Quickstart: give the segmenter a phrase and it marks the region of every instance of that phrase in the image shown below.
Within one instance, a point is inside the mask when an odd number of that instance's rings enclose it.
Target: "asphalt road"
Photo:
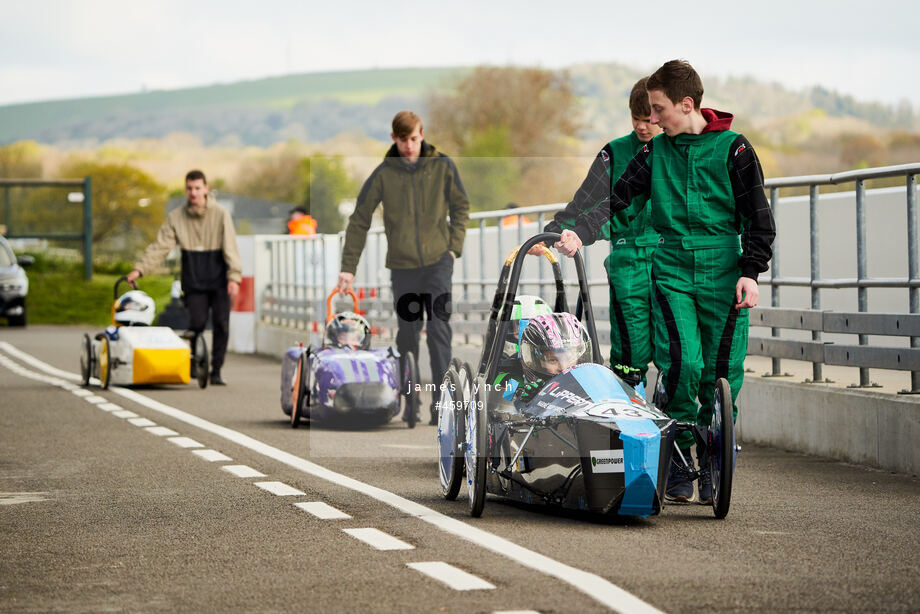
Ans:
[[[232,354],[223,370],[228,387],[177,386],[85,392],[54,368],[77,375],[81,328],[36,326],[24,330],[0,328],[0,612],[118,612],[123,611],[396,612],[643,612],[919,612],[920,603],[920,479],[753,445],[743,446],[728,518],[718,522],[708,506],[669,506],[657,518],[615,520],[520,506],[489,497],[482,519],[468,518],[464,494],[453,503],[440,497],[435,460],[436,428],[422,425],[410,431],[399,421],[375,430],[291,429],[279,406],[280,361]],[[321,518],[295,504],[324,503],[349,517]],[[278,482],[300,494],[273,494],[264,483]],[[445,565],[474,588],[452,586]],[[400,540],[378,549],[358,537]]]

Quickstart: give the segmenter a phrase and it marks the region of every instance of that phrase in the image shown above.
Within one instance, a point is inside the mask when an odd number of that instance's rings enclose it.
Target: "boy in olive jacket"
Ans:
[[[425,319],[432,377],[434,384],[440,384],[451,358],[450,300],[453,263],[462,253],[469,210],[469,202],[456,167],[452,160],[425,141],[421,117],[409,111],[402,111],[394,117],[391,136],[394,142],[383,161],[364,183],[346,229],[338,287],[344,290],[352,287],[356,270],[373,214],[378,205],[383,203],[384,230],[387,240],[386,267],[390,269],[394,303],[398,321],[396,344],[400,355],[410,351],[417,357],[419,350],[419,337]],[[433,402],[431,408],[431,424],[437,424],[437,412]]]
[[[627,214],[630,210],[619,212],[601,227],[600,236],[610,241],[610,253],[605,260],[610,296],[610,317],[611,367],[631,385],[644,384],[648,366],[652,359],[653,342],[651,260],[659,237],[649,223],[650,211],[646,206],[630,221]],[[570,203],[547,224],[544,231],[557,233],[574,227],[578,215],[599,206],[607,207],[614,183],[640,148],[662,131],[659,127],[650,123],[650,110],[646,85],[648,78],[644,77],[635,83],[630,93],[629,106],[634,130],[626,135],[611,141],[599,152],[582,184]],[[644,206],[645,198],[638,206]]]
[[[714,388],[717,378],[726,378],[731,385],[733,405],[741,388],[748,335],[748,309],[758,304],[757,274],[768,269],[775,232],[773,216],[764,193],[762,169],[751,144],[743,135],[729,130],[733,115],[700,107],[704,87],[697,73],[686,61],[672,60],[660,67],[647,82],[652,121],[665,130],[640,149],[616,183],[608,207],[598,207],[579,216],[572,231],[564,231],[556,247],[566,255],[593,241],[609,216],[644,196],[650,198],[651,225],[662,237],[653,257],[655,343],[654,358],[664,385],[663,409],[676,420],[709,424],[713,408]],[[686,471],[672,463],[666,494],[672,501],[687,502],[694,490]],[[704,467],[700,479],[700,503],[711,500],[711,478]],[[684,456],[688,458],[693,439],[689,432],[677,439]]]

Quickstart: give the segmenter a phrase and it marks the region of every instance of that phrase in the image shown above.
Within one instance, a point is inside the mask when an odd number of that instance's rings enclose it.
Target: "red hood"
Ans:
[[[704,108],[700,111],[707,123],[701,133],[729,130],[734,117],[733,114],[709,108]]]

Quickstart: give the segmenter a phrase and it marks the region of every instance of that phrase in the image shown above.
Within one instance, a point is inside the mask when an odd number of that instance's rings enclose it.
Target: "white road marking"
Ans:
[[[279,496],[294,496],[305,495],[306,493],[281,482],[275,482],[257,482],[253,485]]]
[[[96,395],[84,396],[84,400],[88,402],[93,404],[97,404],[106,403],[107,399],[104,397]]]
[[[166,440],[176,445],[183,448],[200,448],[204,447],[202,444],[188,437],[181,436],[179,437],[171,437]]]
[[[409,544],[375,528],[358,528],[354,529],[343,529],[344,532],[367,544],[376,549],[381,551],[394,550],[408,550],[416,548],[413,545]]]
[[[380,444],[379,447],[388,448],[404,449],[431,450],[432,446],[431,445],[409,444]]]
[[[323,502],[298,502],[293,505],[313,515],[318,518],[326,520],[341,519],[350,519],[351,516]]]
[[[444,562],[422,562],[418,563],[408,563],[407,566],[445,584],[455,590],[482,590],[495,589],[494,585],[476,576]]]
[[[179,434],[175,431],[163,426],[157,426],[155,427],[151,427],[144,429],[147,431],[158,436],[175,436]]]
[[[538,572],[559,579],[611,609],[626,614],[663,614],[659,610],[600,576],[565,564],[514,543],[504,538],[442,514],[430,508],[390,492],[339,473],[233,430],[149,398],[129,389],[114,387],[113,392],[143,406],[211,433],[305,473],[339,486],[361,493],[456,536]],[[52,366],[18,349],[7,342],[0,342],[0,348],[14,357],[47,373],[73,381],[80,381],[80,376]]]
[[[139,416],[136,413],[129,410],[121,410],[119,411],[112,412],[112,416],[113,415],[119,418],[135,418]]]
[[[494,614],[541,614],[540,612],[532,610],[520,610],[518,611],[498,611],[492,613]]]
[[[245,465],[223,465],[222,469],[242,478],[266,477],[264,473],[262,473],[257,470]]]
[[[115,411],[119,411],[123,409],[122,407],[116,404],[112,403],[105,403],[97,405],[99,409],[110,412]]]
[[[193,453],[210,462],[221,461],[231,461],[232,458],[218,451],[210,449],[203,449],[201,450],[192,450]]]
[[[0,492],[0,505],[10,505],[45,501],[49,500],[43,496],[49,494],[46,492]]]
[[[92,391],[77,387],[77,388],[71,390],[72,394],[79,397],[85,397],[94,396],[94,393]]]
[[[148,427],[155,426],[156,423],[146,418],[140,417],[132,418],[127,421],[135,426],[142,427]]]

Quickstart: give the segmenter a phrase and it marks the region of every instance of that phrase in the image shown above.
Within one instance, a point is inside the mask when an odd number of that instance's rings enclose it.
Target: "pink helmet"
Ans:
[[[551,377],[577,364],[590,361],[592,354],[591,342],[586,330],[571,313],[554,313],[547,315],[540,315],[532,318],[525,328],[521,336],[520,353],[524,375],[528,380]]]

